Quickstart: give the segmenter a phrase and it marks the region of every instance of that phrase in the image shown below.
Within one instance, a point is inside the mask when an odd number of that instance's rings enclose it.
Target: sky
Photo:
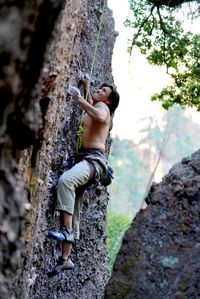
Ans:
[[[117,135],[123,139],[131,139],[137,144],[142,137],[141,128],[143,122],[142,119],[151,116],[159,122],[162,127],[162,117],[165,112],[160,103],[158,102],[152,102],[150,99],[151,95],[160,91],[165,86],[170,84],[171,80],[169,76],[166,73],[164,68],[153,66],[148,64],[144,55],[140,54],[138,49],[133,51],[131,58],[127,52],[128,40],[131,36],[131,29],[124,26],[123,23],[128,15],[132,16],[129,7],[128,0],[108,0],[108,6],[112,9],[115,22],[115,30],[119,33],[115,44],[112,65],[114,80],[120,94],[120,103],[114,118],[114,125],[112,131],[113,136]],[[188,109],[186,113],[191,116],[194,121],[200,124],[199,115],[194,109]],[[198,30],[200,27],[196,25],[191,27],[193,31]],[[185,26],[189,27],[188,23],[184,15],[183,16]]]

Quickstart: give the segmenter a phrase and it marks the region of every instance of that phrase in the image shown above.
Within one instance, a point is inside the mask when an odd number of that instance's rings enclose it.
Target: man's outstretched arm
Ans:
[[[93,99],[91,93],[90,95],[89,86],[89,75],[85,74],[82,78],[81,81],[84,91],[84,95],[87,101],[92,105],[93,103]]]

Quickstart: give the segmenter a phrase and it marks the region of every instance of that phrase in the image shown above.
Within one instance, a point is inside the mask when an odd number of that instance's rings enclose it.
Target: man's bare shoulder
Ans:
[[[109,111],[108,107],[105,103],[101,102],[99,102],[93,106],[98,109],[103,109]]]

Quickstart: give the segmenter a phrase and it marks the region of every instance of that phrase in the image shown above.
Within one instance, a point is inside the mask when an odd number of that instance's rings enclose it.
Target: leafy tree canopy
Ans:
[[[161,92],[152,96],[152,100],[158,100],[162,102],[162,106],[167,109],[173,105],[178,104],[183,107],[187,106],[194,107],[200,112],[200,34],[194,34],[191,32],[184,31],[182,24],[178,18],[177,8],[163,5],[159,5],[161,1],[156,0],[152,1],[144,0],[129,0],[130,8],[133,13],[133,17],[125,20],[125,26],[133,28],[133,36],[130,41],[130,45],[128,50],[131,54],[133,47],[138,47],[142,53],[146,55],[149,63],[159,66],[166,66],[167,73],[172,77],[173,84],[164,88]],[[192,13],[192,17],[198,17],[199,8],[197,4],[196,8],[196,12]],[[176,2],[168,0],[168,4],[171,2]]]

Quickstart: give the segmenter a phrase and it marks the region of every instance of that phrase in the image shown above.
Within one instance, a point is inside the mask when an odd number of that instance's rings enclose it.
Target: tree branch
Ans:
[[[163,48],[164,48],[163,50],[163,54],[164,60],[167,70],[167,75],[169,71],[168,61],[167,63],[166,54],[167,51],[166,46],[166,35],[170,35],[171,34],[167,31],[165,26],[163,22],[162,16],[161,16],[159,7],[157,5],[157,12],[159,17],[161,30],[162,30],[164,35]]]
[[[141,32],[141,31],[145,24],[152,15],[153,11],[156,6],[155,3],[151,8],[150,13],[142,22],[140,25],[140,26],[137,33],[135,34],[133,39],[132,41],[130,54],[131,54],[133,47],[134,46],[137,39]]]
[[[172,35],[170,33],[166,28],[161,15],[160,12],[159,6],[157,6],[157,11],[159,18],[160,22],[160,26],[165,36],[166,35]]]
[[[158,6],[164,5],[170,7],[175,7],[180,5],[184,3],[190,2],[194,2],[197,0],[147,0],[151,3],[156,4],[154,5]]]

